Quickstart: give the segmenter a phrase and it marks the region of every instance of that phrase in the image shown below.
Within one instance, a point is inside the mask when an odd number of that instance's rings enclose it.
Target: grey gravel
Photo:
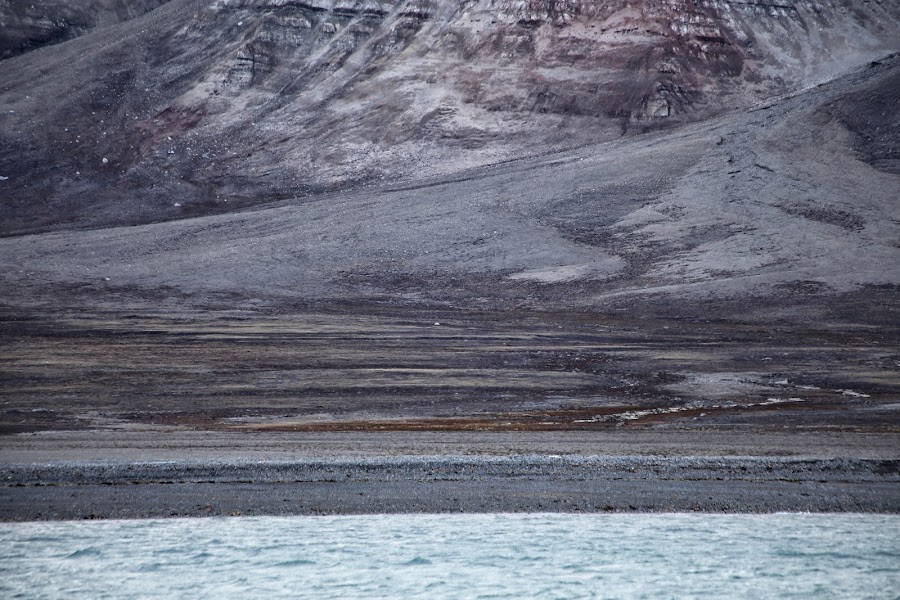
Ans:
[[[755,512],[802,511],[900,513],[900,460],[739,457],[584,456],[521,455],[484,457],[448,456],[410,456],[214,462],[168,461],[124,464],[67,462],[4,465],[0,471],[0,519],[7,521],[57,519],[169,517],[173,516],[484,512],[563,512],[658,511]]]

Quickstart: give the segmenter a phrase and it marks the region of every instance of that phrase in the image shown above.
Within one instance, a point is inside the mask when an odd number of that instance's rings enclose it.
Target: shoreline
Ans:
[[[92,432],[1,438],[0,443],[0,522],[18,521],[219,516],[565,512],[728,513],[821,512],[900,513],[900,462],[893,436],[859,434],[794,436],[742,432],[745,446],[729,447],[730,435],[719,439],[706,433],[644,430],[603,436],[512,434],[479,434],[483,445],[466,456],[457,450],[475,436],[460,432],[408,435],[228,435],[197,432],[150,433]],[[217,445],[235,444],[232,453],[213,459]],[[707,455],[692,453],[693,441],[706,442]],[[854,442],[869,448],[868,456],[853,457]],[[739,456],[732,453],[756,444],[756,453]],[[55,447],[58,453],[41,451],[40,446]],[[796,451],[791,455],[786,445],[792,442]],[[566,446],[574,452],[557,453]],[[184,444],[193,444],[194,456]]]

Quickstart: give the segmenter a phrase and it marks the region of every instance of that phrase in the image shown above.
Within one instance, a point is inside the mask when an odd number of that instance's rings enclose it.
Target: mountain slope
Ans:
[[[22,306],[34,304],[143,306],[167,299],[175,305],[285,307],[311,302],[380,302],[478,308],[655,312],[660,314],[770,320],[778,316],[805,321],[832,318],[847,300],[849,321],[896,323],[896,286],[900,279],[897,150],[870,157],[855,150],[881,128],[884,114],[895,107],[900,81],[899,54],[851,75],[779,101],[672,131],[624,139],[407,184],[391,184],[282,202],[269,208],[148,225],[11,237],[0,240],[6,303]],[[892,98],[890,106],[877,104],[876,98]],[[856,103],[862,97],[873,99],[868,105]]]
[[[233,210],[240,206],[383,181],[447,174],[466,168],[692,123],[815,84],[898,47],[900,10],[894,3],[798,0],[789,3],[697,2],[472,1],[427,2],[175,0],[138,19],[100,30],[41,52],[6,61],[0,76],[0,172],[5,200],[0,211],[4,232],[150,222]]]
[[[121,428],[156,441],[158,428],[317,431],[577,430],[631,444],[633,428],[678,429],[705,452],[721,432],[779,432],[802,455],[812,434],[851,430],[859,448],[900,430],[897,334],[900,275],[900,63],[896,3],[799,1],[777,5],[727,2],[251,2],[173,0],[142,17],[1,63],[0,70],[0,309],[3,433],[69,428]],[[516,453],[530,452],[526,438],[506,438]]]
[[[10,0],[0,0],[0,60],[28,52],[47,45],[55,44],[78,37],[97,28],[116,24],[142,15],[158,7],[168,0],[67,0],[42,0],[35,3]]]

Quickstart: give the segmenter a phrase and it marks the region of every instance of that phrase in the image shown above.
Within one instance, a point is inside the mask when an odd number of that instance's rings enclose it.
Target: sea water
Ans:
[[[364,516],[224,518],[0,524],[0,598],[438,598],[900,598],[900,516],[783,514],[769,515],[649,514],[604,515],[539,514],[503,515],[386,515]]]

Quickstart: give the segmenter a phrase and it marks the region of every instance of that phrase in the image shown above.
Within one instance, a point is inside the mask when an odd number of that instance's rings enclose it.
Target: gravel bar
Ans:
[[[525,455],[488,457],[434,456],[336,458],[281,461],[168,461],[122,464],[63,462],[3,465],[0,469],[0,521],[101,518],[138,518],[188,516],[486,512],[683,512],[867,512],[900,513],[900,461],[880,459],[829,459],[749,457],[559,456]]]

